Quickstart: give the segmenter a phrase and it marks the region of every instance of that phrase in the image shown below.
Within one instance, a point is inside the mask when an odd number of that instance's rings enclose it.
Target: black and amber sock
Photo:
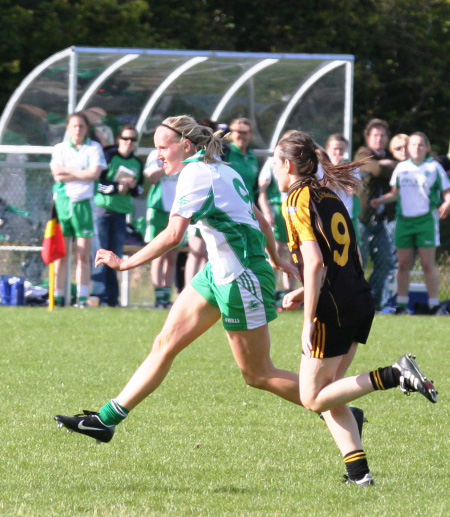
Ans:
[[[379,368],[369,373],[372,384],[375,390],[384,390],[396,387],[400,384],[399,383],[400,373],[398,369],[391,366]]]
[[[345,455],[343,459],[346,466],[347,472],[349,479],[356,480],[362,479],[366,474],[370,472],[365,452],[362,450],[357,450],[352,452]]]

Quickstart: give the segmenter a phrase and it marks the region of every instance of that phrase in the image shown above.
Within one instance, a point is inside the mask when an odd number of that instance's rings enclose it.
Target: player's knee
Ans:
[[[302,406],[311,411],[316,413],[320,413],[325,409],[318,403],[317,399],[313,393],[301,393],[300,396]]]
[[[153,343],[152,348],[152,353],[155,353],[169,357],[174,357],[177,355],[174,344],[170,337],[160,332],[156,337]]]
[[[241,370],[242,375],[244,380],[248,386],[258,389],[265,389],[267,384],[267,378],[253,371],[245,370]]]
[[[398,269],[402,272],[409,272],[410,268],[410,266],[409,261],[400,261],[399,259],[398,265]]]
[[[422,262],[422,268],[423,272],[425,275],[433,273],[435,268],[434,264],[426,262]]]
[[[87,253],[81,252],[77,254],[77,262],[83,266],[84,267],[90,267],[91,259],[89,254]]]

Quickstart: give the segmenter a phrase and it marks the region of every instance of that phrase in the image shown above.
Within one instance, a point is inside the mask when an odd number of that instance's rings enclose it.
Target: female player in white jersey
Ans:
[[[264,249],[266,245],[273,266],[291,274],[299,275],[292,263],[281,260],[277,254],[274,238],[269,225],[257,208],[252,205],[249,194],[240,175],[220,160],[222,143],[211,129],[200,125],[189,116],[169,117],[156,129],[154,140],[167,175],[180,173],[174,202],[167,228],[160,233],[145,247],[128,259],[121,259],[109,250],[98,250],[95,265],[105,264],[117,270],[124,271],[141,265],[158,257],[172,249],[180,243],[191,222],[199,228],[206,243],[209,261],[180,294],[170,310],[164,326],[154,342],[151,352],[116,398],[104,405],[98,413],[89,411],[73,417],[59,415],[55,417],[59,425],[89,436],[103,442],[110,442],[117,424],[138,404],[157,389],[169,371],[176,355],[200,336],[221,318],[233,354],[246,382],[253,387],[269,391],[291,402],[300,404],[298,374],[276,368],[271,361],[268,322],[276,318],[274,294],[275,284],[272,266],[267,261]]]
[[[443,219],[450,214],[450,181],[446,173],[440,164],[430,156],[431,147],[427,136],[420,132],[415,132],[409,138],[407,146],[410,158],[399,163],[394,170],[390,183],[392,188],[391,192],[371,201],[371,207],[376,208],[381,204],[397,201],[395,240],[398,259],[398,273],[397,277],[398,287],[396,314],[407,313],[410,276],[410,271],[413,265],[414,251],[417,247],[423,271],[429,297],[429,308],[432,314],[439,305],[439,280],[438,271],[435,263],[436,247],[440,245],[439,224],[439,218]],[[441,195],[445,199],[441,205]]]

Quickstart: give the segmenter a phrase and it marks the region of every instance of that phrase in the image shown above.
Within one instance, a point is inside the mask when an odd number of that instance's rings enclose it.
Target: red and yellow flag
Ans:
[[[46,224],[43,242],[42,245],[41,255],[43,262],[47,265],[60,258],[64,257],[66,253],[63,234],[60,225],[58,221],[55,203],[52,201],[52,208],[50,220]]]

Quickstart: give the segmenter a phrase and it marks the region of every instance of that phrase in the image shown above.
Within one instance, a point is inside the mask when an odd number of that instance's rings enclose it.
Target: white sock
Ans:
[[[88,298],[89,294],[89,286],[87,285],[79,285],[81,286],[77,286],[77,295],[78,299],[83,298]]]
[[[429,298],[428,303],[429,308],[431,309],[439,305],[439,299],[437,298]]]

